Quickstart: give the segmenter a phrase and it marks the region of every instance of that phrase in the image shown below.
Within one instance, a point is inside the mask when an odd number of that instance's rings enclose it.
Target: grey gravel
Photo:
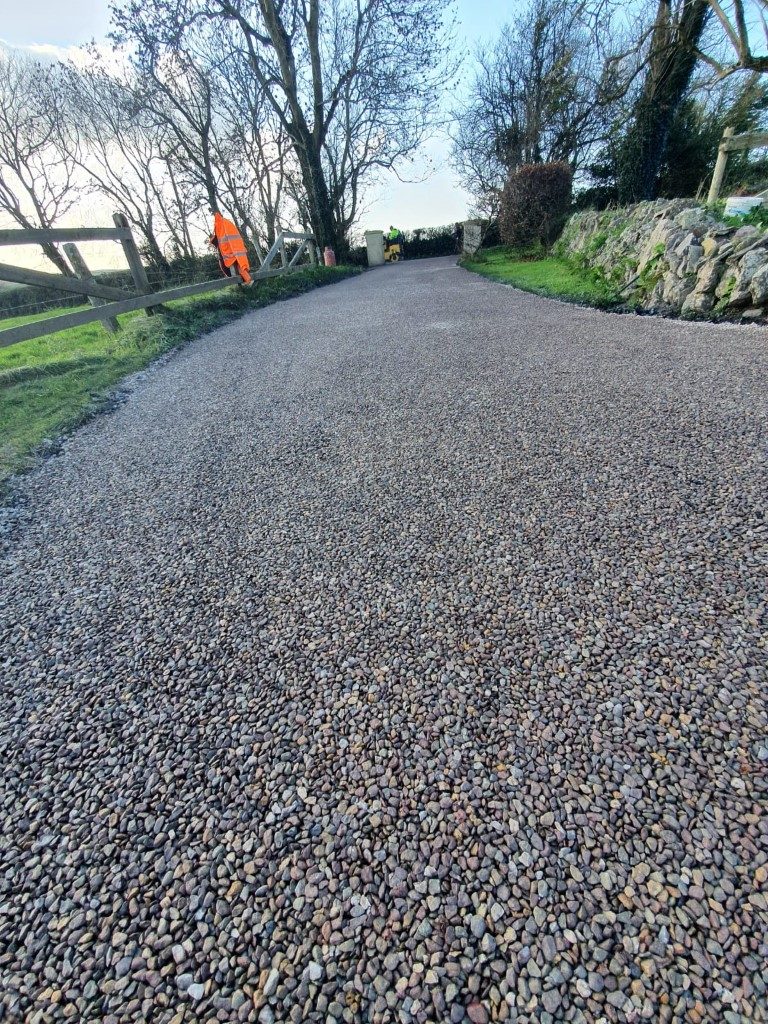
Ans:
[[[766,702],[766,334],[761,330],[607,315],[517,293],[437,260],[390,267],[258,312],[207,337],[131,382],[126,402],[72,435],[57,455],[20,480],[0,526],[0,739],[3,836],[0,851],[0,1020],[21,1021],[184,1022],[673,1021],[766,1020],[768,973]]]

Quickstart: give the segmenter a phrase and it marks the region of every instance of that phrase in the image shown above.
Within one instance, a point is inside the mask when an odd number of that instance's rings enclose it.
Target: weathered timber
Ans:
[[[146,308],[148,314],[169,312],[160,303],[243,284],[241,276],[228,277],[176,287],[153,293],[128,221],[124,214],[114,213],[115,229],[65,229],[45,231],[2,231],[0,236],[14,236],[3,244],[26,244],[34,240],[117,240],[121,242],[138,294],[134,296],[122,290],[107,287],[96,282],[75,245],[67,248],[67,253],[78,276],[72,278],[0,264],[0,277],[22,284],[38,284],[86,296],[94,308],[64,314],[43,320],[38,320],[0,331],[0,348],[100,320],[110,330],[118,328],[117,315]],[[259,270],[252,275],[254,281],[283,275],[294,268],[304,249],[308,247],[311,262],[315,263],[320,254],[316,252],[312,235],[298,232],[282,232],[275,241]],[[285,258],[284,242],[286,238],[301,240],[301,244],[289,265],[273,270],[270,265],[278,251]],[[98,299],[117,299],[104,304],[98,303]]]
[[[123,290],[102,285],[95,281],[85,282],[77,278],[33,270],[0,263],[0,280],[27,285],[48,287],[53,289],[86,296],[90,295],[111,300],[128,298],[131,294]]]
[[[223,278],[182,286],[148,295],[138,296],[121,301],[107,304],[96,309],[82,310],[44,320],[39,320],[0,331],[0,348],[102,319],[105,315],[112,316],[145,308],[150,305],[219,290],[234,284],[242,284],[242,278],[241,277]],[[260,271],[253,275],[254,281],[283,275],[285,271],[281,269],[272,271]]]
[[[58,229],[0,229],[0,246],[14,246],[50,242],[55,244],[67,242],[104,241],[123,241],[130,233],[130,229],[106,228],[62,228]]]
[[[760,132],[752,132],[736,135],[733,127],[725,127],[722,140],[719,146],[717,158],[707,199],[707,203],[711,205],[716,202],[719,196],[726,170],[729,153],[763,147],[768,147],[768,133]]]
[[[296,252],[290,261],[288,265],[289,269],[295,267],[307,247],[307,240],[302,240]]]
[[[95,280],[75,243],[64,243],[63,248],[72,267],[80,280],[93,284]],[[115,317],[108,317],[101,321],[106,330],[111,333],[116,333],[120,328],[119,323]],[[97,307],[105,304],[105,300],[97,297],[89,292],[88,299],[91,306]]]
[[[731,137],[721,142],[720,148],[727,152],[737,151],[764,147],[768,147],[768,133],[753,132]]]
[[[108,304],[99,308],[79,311],[6,329],[0,332],[0,348],[20,342],[103,319],[106,314],[114,316],[144,308],[159,301],[168,301],[219,289],[240,281],[240,279],[223,279],[188,285],[149,295],[139,296]]]
[[[116,227],[120,229],[127,229],[127,237],[122,239],[121,244],[133,278],[136,291],[139,295],[150,293],[151,287],[130,227],[129,221],[125,215],[119,211],[114,213],[113,217]],[[146,307],[149,316],[161,311],[157,305],[151,305]]]

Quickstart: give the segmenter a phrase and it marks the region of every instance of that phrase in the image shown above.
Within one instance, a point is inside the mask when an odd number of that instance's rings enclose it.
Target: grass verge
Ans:
[[[141,369],[161,355],[252,310],[359,273],[358,267],[316,267],[255,283],[251,289],[233,289],[171,302],[167,315],[149,317],[142,313],[129,313],[119,318],[123,330],[110,336],[98,322],[0,349],[0,488],[10,475],[29,466],[34,453],[102,409],[111,391],[126,376]],[[29,317],[17,317],[0,321],[0,329],[44,317],[44,313]]]
[[[602,276],[592,271],[579,269],[567,261],[539,250],[523,251],[505,246],[500,246],[481,251],[474,257],[467,257],[461,262],[465,268],[489,278],[541,295],[564,299],[605,308],[616,305],[619,301],[618,296]]]

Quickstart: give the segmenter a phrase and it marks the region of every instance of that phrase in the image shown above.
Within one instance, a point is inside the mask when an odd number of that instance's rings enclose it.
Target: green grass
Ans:
[[[9,328],[29,322],[48,319],[58,315],[77,311],[88,308],[87,304],[85,305],[70,306],[52,309],[34,314],[4,318],[0,315],[0,330]]]
[[[538,251],[524,252],[504,246],[484,250],[475,257],[465,259],[462,264],[469,270],[527,291],[547,296],[561,298],[602,307],[613,305],[618,301],[615,293],[600,274],[587,270],[581,270],[563,259]]]
[[[317,267],[255,283],[251,289],[231,289],[170,303],[168,314],[149,317],[142,312],[120,315],[121,332],[110,336],[98,322],[0,349],[0,483],[27,466],[43,442],[52,440],[77,426],[104,405],[109,394],[124,377],[139,370],[164,353],[230,321],[251,310],[339,280],[359,271],[350,267]],[[0,322],[0,329],[57,314],[61,310],[27,317],[8,318]]]

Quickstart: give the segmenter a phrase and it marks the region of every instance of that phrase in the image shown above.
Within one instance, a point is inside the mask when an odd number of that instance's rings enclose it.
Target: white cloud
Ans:
[[[45,63],[70,62],[77,67],[83,67],[90,59],[90,52],[96,53],[107,61],[107,66],[115,70],[128,59],[123,52],[116,50],[114,46],[106,41],[90,44],[87,51],[84,46],[62,46],[46,43],[34,43],[26,45],[18,45],[12,44],[0,38],[0,51],[4,50],[9,53],[16,53]]]
[[[37,60],[53,63],[61,61],[75,60],[80,52],[79,48],[74,46],[64,47],[46,43],[23,45],[14,45],[0,38],[0,48],[9,53],[13,52],[26,55]]]

